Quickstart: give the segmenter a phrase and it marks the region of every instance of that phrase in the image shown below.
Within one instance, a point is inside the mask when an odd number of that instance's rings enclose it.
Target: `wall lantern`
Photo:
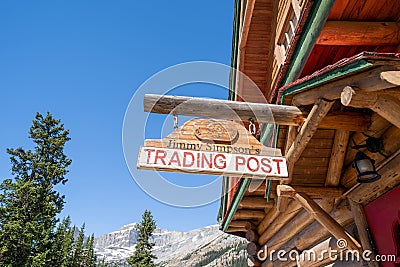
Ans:
[[[368,183],[373,182],[377,180],[381,177],[377,172],[374,165],[375,161],[368,157],[365,153],[358,151],[356,155],[352,165],[355,169],[357,173],[357,181],[360,183]]]
[[[375,168],[375,161],[367,156],[364,152],[358,151],[354,159],[352,166],[356,170],[357,174],[357,182],[362,183],[370,183],[375,181],[381,178],[381,175],[378,174]],[[372,137],[368,137],[365,145],[357,145],[352,148],[357,149],[362,147],[366,147],[369,152],[374,153],[380,153],[383,148],[383,144],[382,139]]]

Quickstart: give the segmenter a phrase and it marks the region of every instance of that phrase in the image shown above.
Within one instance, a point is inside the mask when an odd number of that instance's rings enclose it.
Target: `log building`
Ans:
[[[294,116],[300,112],[302,117],[297,120],[258,124],[261,132],[260,139],[265,146],[280,148],[287,161],[289,169],[289,179],[283,182],[267,180],[258,186],[252,186],[252,180],[244,178],[224,178],[219,221],[223,232],[248,238],[249,266],[400,266],[400,53],[400,0],[236,0],[233,32],[232,67],[245,74],[255,82],[261,93],[240,79],[236,71],[231,72],[231,87],[230,100],[260,103],[276,104],[294,107],[288,111]],[[342,248],[338,240],[346,243],[345,250],[364,252],[371,251],[370,260],[350,261],[320,253],[325,250]],[[287,259],[282,261],[278,255],[269,256],[272,250],[296,251],[296,257],[283,256]],[[319,254],[317,260],[300,256],[311,249]],[[373,261],[376,255],[395,255],[388,261]]]

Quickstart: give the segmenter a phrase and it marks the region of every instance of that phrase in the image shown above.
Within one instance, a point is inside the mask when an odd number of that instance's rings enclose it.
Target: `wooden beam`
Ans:
[[[277,250],[298,234],[300,232],[313,223],[315,220],[307,211],[303,210],[292,219],[291,223],[287,224],[267,242],[267,246],[269,250]],[[319,205],[328,212],[332,212],[334,204],[334,199],[323,199]],[[260,245],[265,245],[264,243]]]
[[[368,108],[379,114],[381,116],[400,129],[400,101],[395,97],[391,95],[391,91],[387,92],[383,91],[379,92],[364,92],[360,90],[356,90],[349,86],[346,86],[343,90],[341,94],[341,101],[343,105],[358,108]]]
[[[371,118],[369,114],[359,112],[337,111],[333,111],[325,116],[318,127],[318,128],[323,129],[334,129],[352,131],[365,131],[369,127],[371,122]]]
[[[292,189],[291,187],[279,186],[277,188],[277,194],[278,198],[277,203],[277,210],[280,212],[285,212],[286,210],[290,199],[289,198],[293,196],[289,194],[288,193],[288,188],[291,189]],[[293,193],[294,195],[295,191],[293,188]],[[281,190],[284,189],[286,190]]]
[[[275,202],[271,200],[267,202],[267,201],[265,198],[261,197],[244,197],[239,204],[238,208],[241,209],[260,209],[262,210],[267,208],[269,209],[273,207],[274,203]]]
[[[331,235],[319,222],[314,222],[309,226],[300,231],[287,242],[281,242],[278,248],[286,251],[295,250],[302,251],[309,248],[314,244],[321,241]],[[352,214],[346,205],[341,205],[330,213],[333,219],[337,221],[341,226],[345,227],[353,222]],[[288,261],[287,264],[293,263],[289,266],[296,266],[296,262],[292,262]],[[273,266],[287,266],[278,262],[273,262],[278,264]],[[274,260],[276,260],[276,256],[275,254]],[[271,245],[271,248],[276,246]],[[270,261],[264,262],[266,263]]]
[[[291,200],[291,201],[288,206],[286,212],[282,213],[280,213],[270,225],[263,233],[258,233],[260,234],[259,241],[258,239],[259,244],[264,244],[277,233],[279,232],[282,227],[283,227],[293,219],[302,209],[300,204],[296,201]]]
[[[302,252],[297,258],[297,262],[298,266],[316,267],[323,266],[327,266],[331,263],[335,261],[340,263],[340,258],[339,253],[345,254],[346,249],[340,248],[337,246],[337,239],[330,236],[329,238],[317,244],[310,249]],[[309,257],[311,250],[316,256],[316,261],[311,257]],[[329,251],[331,253],[325,253]],[[360,266],[362,265],[357,265]]]
[[[293,106],[275,105],[271,104],[253,103],[201,98],[197,98],[178,96],[165,96],[148,94],[144,96],[144,111],[163,114],[171,114],[200,117],[199,116],[214,118],[238,120],[243,120],[247,121],[251,118],[258,122],[269,123],[273,123],[285,125],[300,125],[304,120],[304,116],[300,109]]]
[[[325,186],[338,186],[340,181],[341,173],[345,157],[345,153],[347,149],[348,139],[349,141],[350,132],[345,130],[336,130],[334,141],[328,169],[327,175],[325,183]]]
[[[295,106],[301,106],[314,104],[317,99],[322,98],[332,100],[339,99],[342,91],[344,87],[349,86],[366,91],[377,91],[400,86],[400,80],[396,66],[382,66],[360,73],[342,78],[338,80],[312,88],[294,95],[292,102]]]
[[[233,220],[261,220],[265,215],[264,211],[254,210],[237,210],[233,218]]]
[[[366,219],[363,207],[363,205],[357,203],[350,199],[349,200],[349,201],[351,209],[357,229],[360,240],[364,251],[368,250],[372,252],[371,256],[370,258],[374,259],[376,255],[375,254],[374,250],[372,247],[371,243],[367,229],[368,229],[368,223]],[[369,261],[367,263],[369,267],[379,267],[378,263],[374,261]]]
[[[292,177],[294,165],[318,128],[319,124],[331,108],[334,102],[330,102],[320,99],[314,104],[314,105],[307,118],[300,130],[293,143],[289,149],[286,157],[288,165],[289,173],[289,178],[287,182],[289,185]]]
[[[257,232],[260,234],[263,234],[264,232],[278,216],[279,215],[279,211],[278,211],[276,206],[274,206],[266,215],[259,224],[257,228]]]
[[[241,227],[227,227],[229,228],[225,231],[228,233],[233,233],[242,232],[246,232],[245,228]]]
[[[344,192],[343,188],[337,187],[325,187],[305,186],[292,186],[296,191],[297,192],[304,193],[311,197],[312,198],[341,198]]]
[[[288,191],[291,196],[292,194],[294,199],[298,201],[303,208],[308,211],[311,216],[312,216],[334,236],[338,239],[343,239],[347,241],[347,245],[349,249],[357,250],[361,251],[361,247],[357,240],[355,239],[341,227],[341,225],[335,220],[316,203],[309,197],[303,193],[296,193],[293,195],[293,190],[291,189],[286,191]],[[287,187],[289,186],[283,185],[278,185],[278,187]]]
[[[349,193],[348,192],[348,197],[357,203],[366,204],[373,200],[382,195],[391,189],[400,184],[400,174],[399,176],[400,168],[400,154],[398,154],[388,162],[386,162],[378,171],[382,178],[373,183],[361,184]]]
[[[248,242],[247,249],[246,248],[248,255],[255,256],[256,256],[258,251],[260,250],[260,246],[255,242],[250,242],[249,244]]]
[[[246,233],[246,237],[247,241],[252,242],[257,242],[259,238],[259,237],[258,233],[254,230],[248,230]]]
[[[303,124],[307,117],[307,114],[302,112],[299,108],[292,106],[278,105],[259,103],[241,102],[224,100],[197,98],[178,96],[165,96],[148,94],[144,96],[144,111],[162,114],[172,114],[199,117],[206,117],[219,119],[238,120],[247,121],[252,117],[256,122],[265,123],[270,123],[284,125],[291,125],[298,126]],[[365,114],[348,112],[341,114],[332,114],[332,117],[328,116],[321,122],[320,127],[330,129],[347,129],[351,131],[358,131],[365,130],[369,123],[369,118]]]
[[[245,225],[245,229],[248,230],[250,230],[257,229],[257,225],[252,222],[248,221]]]
[[[400,22],[377,22],[355,21],[327,21],[322,30],[316,42],[317,45],[335,45],[358,46],[381,46],[400,45]]]
[[[244,228],[247,230],[248,230],[247,227],[255,226],[254,225],[251,221],[245,220],[235,220],[230,222],[229,227]]]
[[[249,32],[252,19],[253,15],[254,8],[255,4],[255,0],[248,0],[247,3],[245,11],[243,27],[242,27],[240,43],[240,49],[244,49],[246,46]]]
[[[297,127],[293,126],[288,126],[287,136],[286,140],[285,149],[285,155],[286,155],[290,147],[293,143],[297,135]]]

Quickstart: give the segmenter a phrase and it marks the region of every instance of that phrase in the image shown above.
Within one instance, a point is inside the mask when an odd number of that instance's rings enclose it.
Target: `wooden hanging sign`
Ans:
[[[187,122],[165,138],[161,140],[145,140],[145,145],[140,150],[137,165],[137,169],[190,173],[231,176],[240,176],[248,178],[254,178],[284,180],[288,177],[288,171],[285,157],[282,157],[279,149],[271,148],[263,146],[254,136],[250,134],[244,126],[236,122],[225,120],[217,120],[195,119]]]

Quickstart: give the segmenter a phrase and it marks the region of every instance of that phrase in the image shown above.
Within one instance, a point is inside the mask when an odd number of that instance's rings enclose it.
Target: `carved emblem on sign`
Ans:
[[[206,141],[210,141],[218,143],[232,143],[238,138],[238,133],[237,129],[232,127],[232,125],[229,121],[207,120],[196,120],[193,126],[195,135],[199,140]]]

